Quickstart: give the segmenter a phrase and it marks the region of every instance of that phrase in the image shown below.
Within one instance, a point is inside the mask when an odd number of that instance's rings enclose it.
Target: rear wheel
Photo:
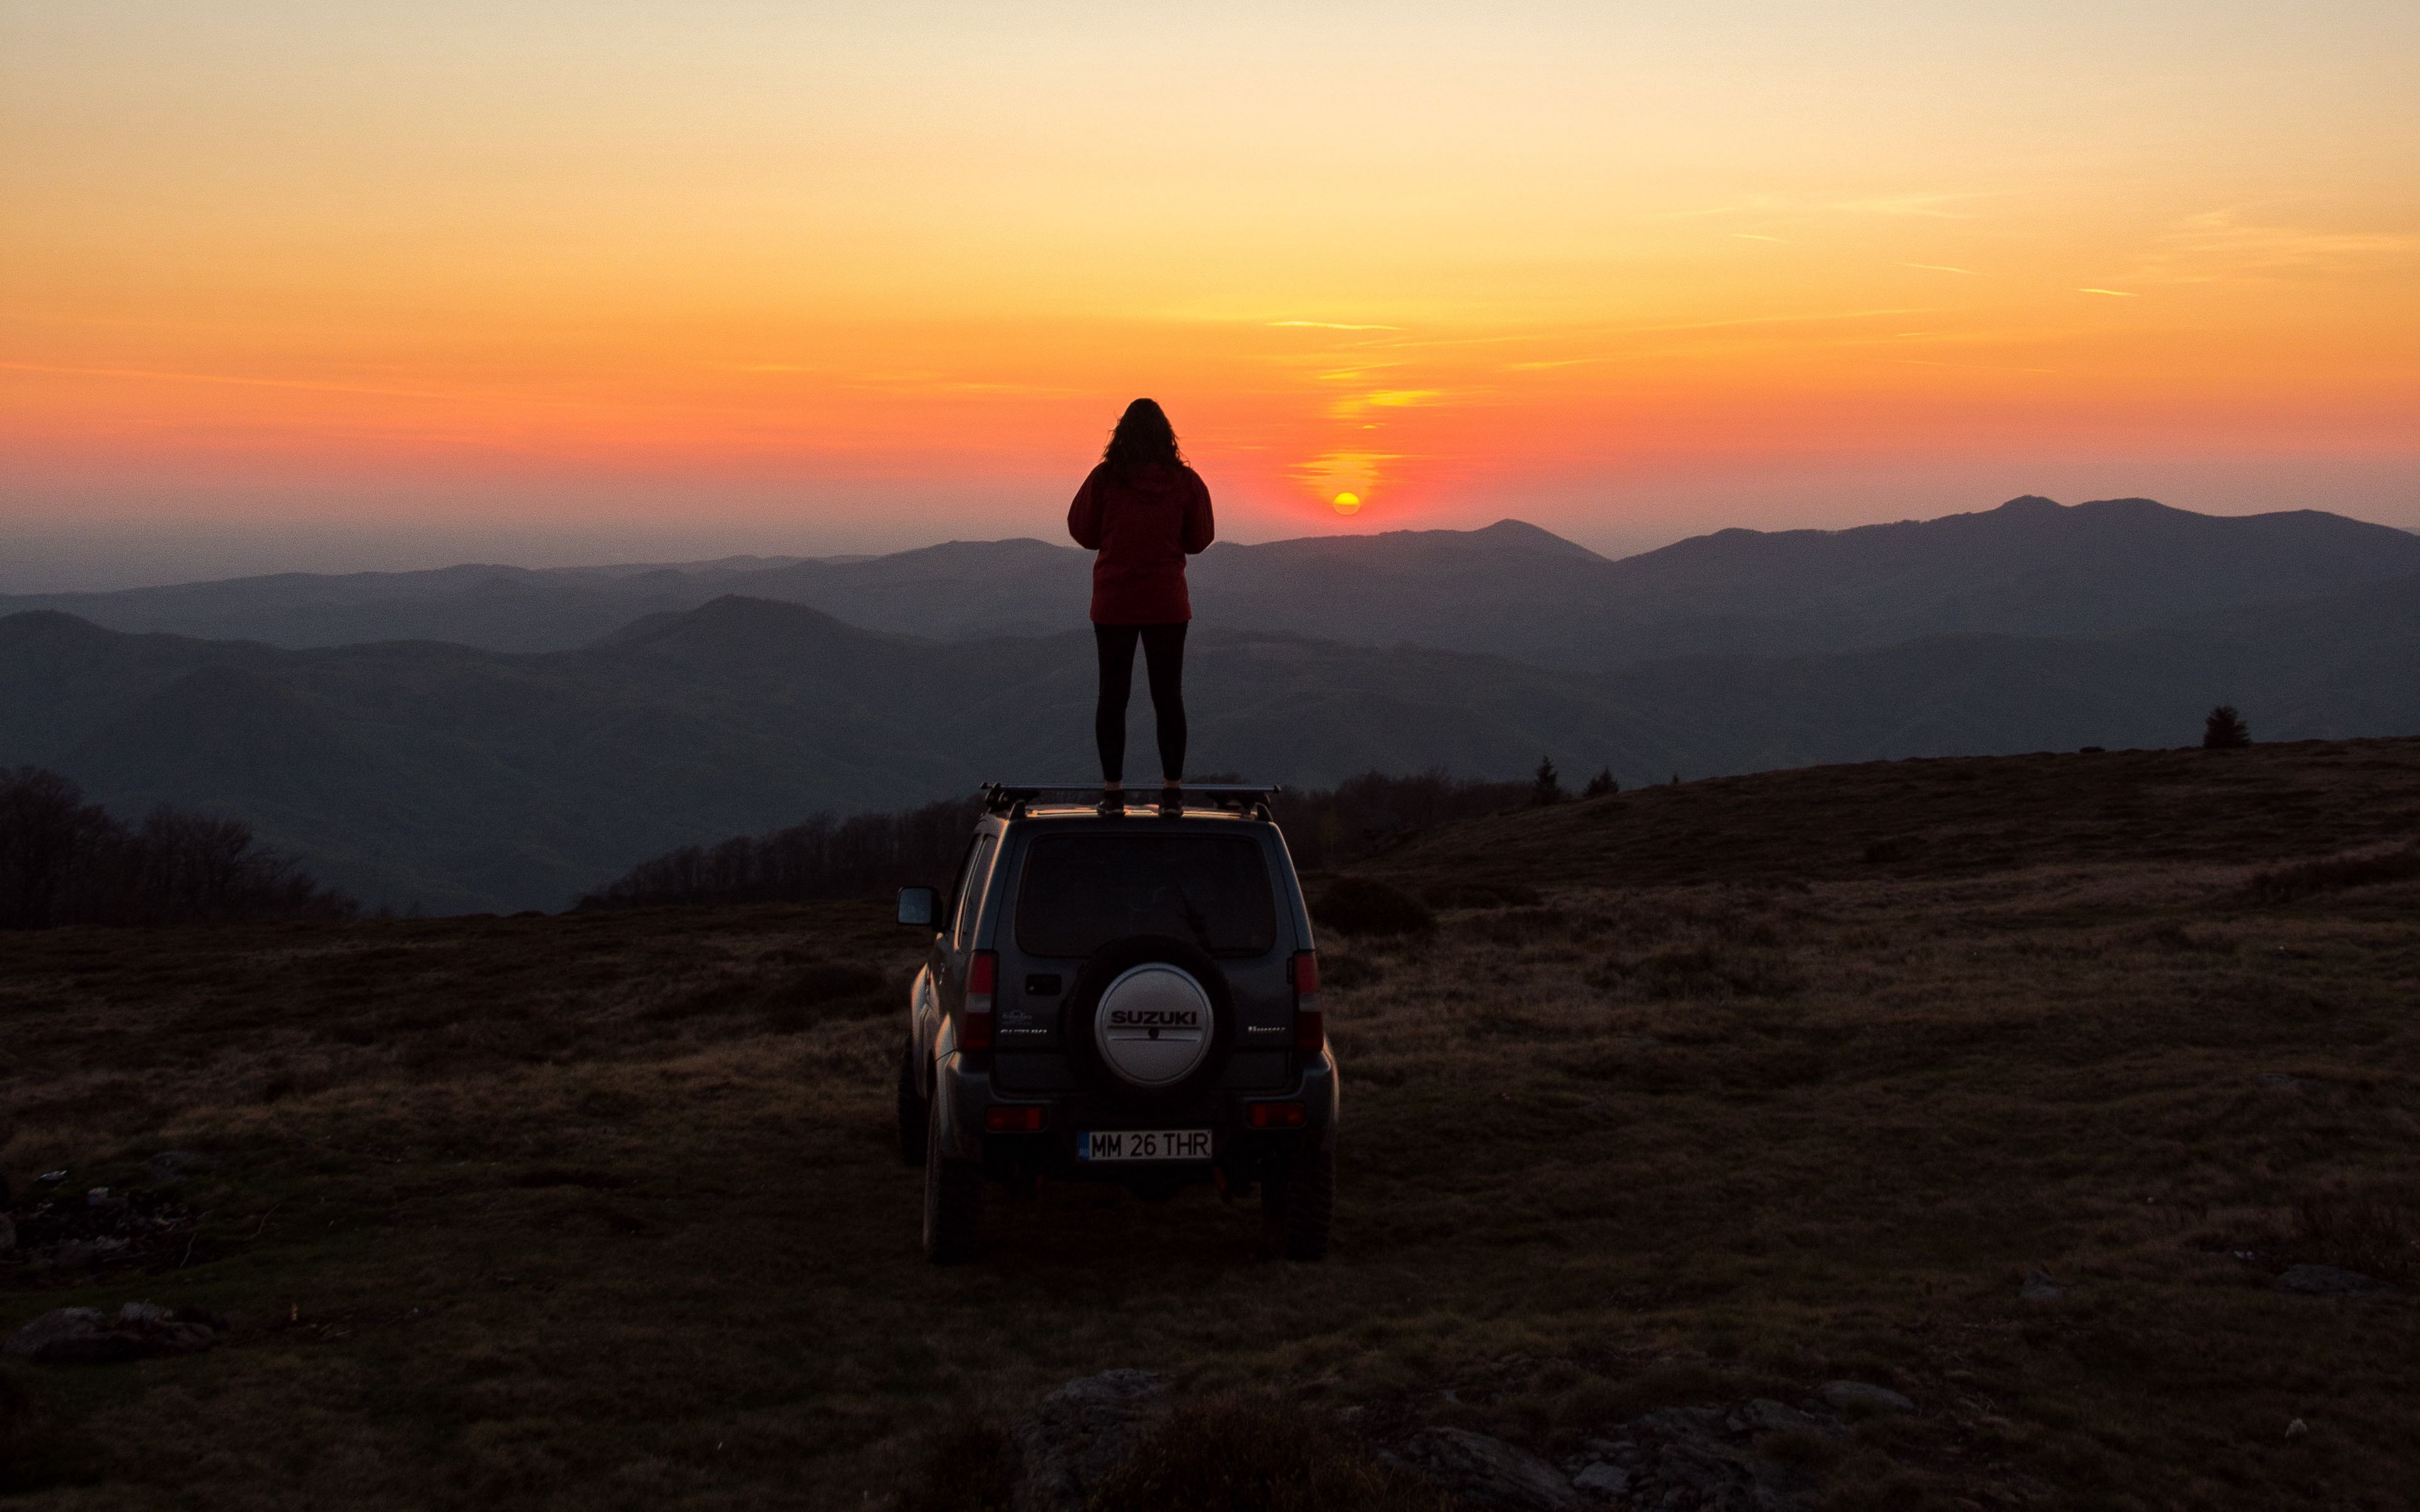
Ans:
[[[897,1093],[897,1136],[902,1164],[912,1167],[924,1162],[927,1144],[929,1111],[926,1099],[918,1088],[917,1047],[912,1034],[903,1047],[900,1062]]]
[[[960,1263],[974,1257],[983,1174],[979,1163],[944,1158],[939,1126],[938,1099],[929,1100],[924,1144],[924,1186],[923,1245],[927,1259],[936,1264]]]
[[[1323,1259],[1329,1246],[1335,1188],[1335,1159],[1332,1146],[1326,1148],[1304,1148],[1287,1162],[1282,1171],[1272,1173],[1263,1180],[1264,1210],[1278,1233],[1285,1258],[1311,1262]]]

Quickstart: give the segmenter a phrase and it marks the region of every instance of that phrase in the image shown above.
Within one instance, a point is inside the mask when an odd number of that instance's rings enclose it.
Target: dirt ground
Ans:
[[[1326,1407],[1381,1444],[1417,1426],[1473,1427],[1552,1455],[1651,1409],[1804,1395],[1841,1377],[1896,1388],[1917,1410],[1871,1419],[1804,1473],[1832,1506],[2412,1507],[2420,1474],[2420,740],[1885,764],[1677,785],[1450,826],[1362,869],[1441,905],[1428,937],[1322,940],[1346,1103],[1335,1255],[1315,1267],[1278,1259],[1252,1204],[1057,1186],[987,1209],[981,1264],[937,1272],[916,1257],[919,1175],[899,1165],[889,1128],[899,1005],[916,945],[878,903],[176,931],[70,931],[0,938],[0,1160],[19,1242],[0,1257],[0,1330],[55,1307],[155,1301],[231,1320],[209,1351],[98,1366],[0,1362],[0,1486],[34,1507],[865,1506],[890,1497],[941,1424],[1013,1415],[1067,1379],[1125,1365],[1170,1372],[1187,1394],[1248,1391]],[[2296,1295],[2274,1285],[2295,1264],[2345,1267],[2406,1288],[2371,1299]]]

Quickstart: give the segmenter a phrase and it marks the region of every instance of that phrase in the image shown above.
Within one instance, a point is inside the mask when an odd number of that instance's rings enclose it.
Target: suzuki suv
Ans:
[[[1257,1187],[1288,1257],[1313,1261],[1326,1252],[1332,1210],[1339,1075],[1324,1034],[1313,939],[1298,880],[1262,787],[1195,786],[1176,804],[1126,813],[1094,789],[992,786],[949,894],[916,887],[899,892],[899,922],[933,931],[928,959],[913,982],[897,1095],[902,1160],[924,1167],[923,1251],[937,1264],[972,1257],[985,1180],[1024,1188],[1036,1179],[1116,1181],[1155,1198],[1203,1180],[1236,1197]]]

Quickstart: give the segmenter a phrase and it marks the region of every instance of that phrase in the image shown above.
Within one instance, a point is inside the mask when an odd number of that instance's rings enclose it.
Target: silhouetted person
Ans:
[[[1182,458],[1171,423],[1156,401],[1140,397],[1126,408],[1103,455],[1075,497],[1069,511],[1068,531],[1078,545],[1096,551],[1090,617],[1094,625],[1100,671],[1095,733],[1105,788],[1104,811],[1124,809],[1123,766],[1134,652],[1141,644],[1156,714],[1165,810],[1177,804],[1187,735],[1181,687],[1183,651],[1190,612],[1184,559],[1205,549],[1216,534],[1207,486]]]

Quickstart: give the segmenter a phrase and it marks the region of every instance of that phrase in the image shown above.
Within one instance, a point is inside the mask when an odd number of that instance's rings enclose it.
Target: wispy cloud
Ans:
[[[2079,287],[2076,292],[2101,296],[2131,299],[2140,297],[2137,292],[2101,287]]]
[[[1898,265],[1909,269],[1936,271],[1971,276],[1978,276],[1975,270],[1953,266],[1903,262]]]
[[[1392,332],[1404,330],[1401,326],[1382,324],[1350,323],[1307,320],[1280,320],[1266,323],[1271,329],[1309,329],[1344,331],[1376,331]]]
[[[1425,408],[1444,402],[1445,391],[1431,389],[1377,390],[1341,398],[1330,407],[1329,414],[1335,418],[1355,419],[1374,409]]]
[[[2233,277],[2310,274],[2349,270],[2408,259],[2420,253],[2420,236],[2396,233],[2354,232],[2247,222],[2237,209],[2203,212],[2180,221],[2159,239],[2133,274],[2138,280],[2169,283],[2204,283]]]
[[[1784,242],[1785,239],[1769,235],[1757,233],[1743,233],[1733,232],[1732,236],[1737,239],[1778,243]]]

